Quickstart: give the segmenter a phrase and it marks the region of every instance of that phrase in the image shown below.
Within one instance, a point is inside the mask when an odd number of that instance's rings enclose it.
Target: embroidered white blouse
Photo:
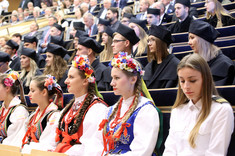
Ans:
[[[71,156],[84,156],[86,152],[90,156],[94,156],[92,149],[91,151],[87,151],[87,147],[91,145],[90,143],[91,139],[96,133],[100,133],[100,139],[102,139],[102,133],[100,132],[98,132],[100,122],[101,122],[104,116],[105,111],[107,107],[107,106],[102,103],[100,103],[98,102],[91,107],[86,114],[83,123],[83,133],[79,141],[82,143],[80,144],[76,144],[72,146],[69,150],[64,153]],[[80,103],[83,101],[86,96],[86,94],[82,96],[75,99],[75,104],[76,102]],[[95,146],[97,145],[92,144]],[[67,116],[66,117],[67,119]]]
[[[24,123],[27,118],[29,114],[26,108],[22,106],[17,106],[10,116],[10,120],[11,124],[9,126],[7,130],[7,137],[3,140],[2,144],[16,146],[21,147],[22,143],[22,140],[24,136],[25,131],[26,132],[23,127],[24,127]],[[9,105],[8,109],[5,109],[4,112],[4,116],[10,107],[15,106],[21,103],[21,101],[17,96],[13,98]],[[3,101],[3,106],[1,107],[5,108],[4,103]]]
[[[30,142],[30,144],[25,144],[22,150],[22,153],[25,153],[30,154],[32,149],[34,149],[46,151],[50,149],[52,149],[57,146],[56,145],[55,139],[56,133],[55,133],[57,125],[58,125],[58,121],[60,116],[60,112],[53,112],[53,114],[52,114],[47,122],[47,124],[40,137],[38,143],[34,142]],[[46,109],[45,113],[49,112],[50,111],[57,110],[58,107],[52,102]],[[27,125],[29,121],[27,121],[25,124],[26,132],[27,130]],[[31,119],[31,117],[29,117],[28,120]],[[50,140],[54,140],[55,141],[50,141]],[[31,116],[34,115],[33,113]]]
[[[183,156],[225,156],[229,145],[234,126],[234,117],[232,108],[229,103],[225,103],[221,104],[214,101],[212,103],[211,110],[209,115],[202,124],[199,130],[199,132],[195,142],[197,148],[192,148],[189,143],[188,139],[191,131],[195,125],[198,118],[199,113],[202,108],[201,99],[194,105],[191,100],[187,104],[183,104],[172,110],[171,114],[170,125],[170,129],[168,137],[165,143],[165,150],[162,156],[174,156],[178,155]]]

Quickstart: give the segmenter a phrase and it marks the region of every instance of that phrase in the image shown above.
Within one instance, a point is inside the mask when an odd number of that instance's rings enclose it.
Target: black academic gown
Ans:
[[[45,58],[39,53],[35,54],[37,55],[37,61],[36,62],[38,66],[38,68],[45,68],[45,63],[46,65]]]
[[[111,86],[110,88],[110,82],[107,82],[112,78],[107,78],[110,77],[111,77],[111,75],[108,68],[103,64],[101,63],[100,62],[98,58],[94,60],[91,65],[93,68],[95,72],[95,76],[98,90],[101,91],[105,91],[110,90]]]
[[[25,77],[26,77],[28,73],[28,71],[22,79],[23,81],[24,94],[28,94],[30,90],[29,87],[30,86],[25,86],[26,81]],[[33,76],[37,76],[42,75],[42,72],[38,69],[37,68],[35,75]]]
[[[10,65],[10,68],[15,71],[20,71],[21,70],[21,66],[20,59],[21,58],[17,57],[13,60],[12,61]]]
[[[223,16],[223,14],[221,18],[222,20],[222,26],[224,26],[235,25],[235,19],[228,16]],[[207,19],[205,19],[205,21],[212,25],[214,27],[216,27],[217,26],[217,22],[218,20],[216,15],[212,16],[211,18]]]
[[[177,70],[177,64],[178,66],[179,61],[173,54],[169,54],[162,62],[162,63],[157,65],[157,63],[156,61],[152,61],[145,66],[144,71],[145,69],[145,75],[144,73],[143,79],[145,82],[148,89],[167,88],[176,87],[177,83],[178,83]],[[154,72],[154,66],[157,66]]]
[[[172,32],[170,33],[175,33],[188,32],[190,24],[193,19],[192,17],[188,16],[184,21],[181,22],[180,23],[178,19],[176,23],[174,23],[167,28]]]
[[[141,57],[139,56],[136,56],[136,55],[138,51],[138,46],[135,51],[134,51],[132,55],[134,56],[132,57]],[[146,46],[144,53],[141,54],[141,56],[146,56],[147,56],[147,48]]]
[[[218,56],[208,62],[208,64],[211,70],[214,81],[217,86],[230,85],[232,85],[234,79],[235,73],[234,65],[232,60],[226,56],[220,51]]]
[[[58,83],[61,87],[63,91],[63,93],[67,93],[67,85],[64,83],[66,79],[68,74],[68,70],[67,69],[63,76],[58,82]]]

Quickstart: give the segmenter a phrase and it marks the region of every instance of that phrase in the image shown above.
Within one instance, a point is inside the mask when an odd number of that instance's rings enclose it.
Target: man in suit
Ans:
[[[5,46],[4,45],[5,51],[5,52],[9,54],[11,58],[11,61],[9,63],[10,68],[16,71],[20,71],[21,70],[21,66],[20,59],[17,55],[18,54],[16,54],[19,47],[19,45],[15,42],[12,40],[8,40]]]
[[[94,13],[100,10],[100,8],[97,4],[97,0],[90,0],[89,5],[89,12],[94,15]]]
[[[48,27],[44,30],[40,40],[39,39],[39,43],[38,52],[40,53],[44,53],[46,49],[47,45],[50,41],[50,31],[52,27],[54,24],[55,22],[56,24],[57,20],[55,16],[50,16],[48,19]]]
[[[21,1],[18,8],[21,8],[26,9],[27,7],[28,2],[31,2],[31,0],[21,0]]]
[[[39,26],[36,22],[32,22],[30,25],[30,33],[26,36],[34,36],[39,40],[41,37],[42,31],[38,31],[39,27]]]
[[[103,2],[103,6],[104,8],[100,10],[99,15],[98,13],[97,18],[100,18],[105,19],[106,17],[107,12],[108,10],[111,6],[111,0],[104,0]]]
[[[172,0],[162,0],[160,1],[164,4],[165,8],[165,13],[168,14],[175,12],[174,11],[174,2],[173,4]]]
[[[127,0],[112,0],[111,4],[112,2],[112,5],[110,6],[119,8],[123,9],[127,4]]]
[[[160,1],[157,1],[159,2],[155,2],[153,5],[153,8],[159,9],[160,11],[160,24],[168,23],[171,22],[172,18],[172,16],[169,16],[169,15],[165,13],[165,8],[164,4]]]
[[[94,22],[94,18],[92,14],[90,13],[85,13],[83,17],[83,20],[86,28],[85,29],[87,33],[90,37],[96,35],[98,32],[97,26]]]
[[[138,14],[137,13],[136,18],[140,20],[144,20],[147,19],[147,7],[148,9],[150,5],[148,1],[149,0],[141,0],[140,3],[140,12],[142,12]]]

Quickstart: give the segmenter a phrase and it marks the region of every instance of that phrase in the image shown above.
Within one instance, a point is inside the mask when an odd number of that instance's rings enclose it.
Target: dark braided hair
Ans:
[[[89,83],[88,86],[88,95],[84,102],[84,103],[78,114],[74,119],[74,124],[73,124],[71,129],[70,132],[68,132],[70,135],[76,133],[78,130],[81,124],[86,111],[90,105],[95,95],[95,84],[93,83]],[[59,129],[61,129],[61,124],[62,120],[65,115],[69,110],[72,106],[75,100],[75,98],[73,98],[65,108],[60,118],[59,123]],[[85,76],[85,72],[80,70],[77,71],[79,71],[79,75],[84,79],[86,78]]]

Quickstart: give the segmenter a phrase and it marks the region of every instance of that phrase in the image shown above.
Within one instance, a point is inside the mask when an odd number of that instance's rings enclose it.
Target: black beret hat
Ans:
[[[55,44],[51,44],[50,42],[47,46],[47,48],[46,52],[49,52],[55,55],[58,55],[62,57],[63,58],[66,54],[67,53],[66,48],[65,50],[62,46]]]
[[[160,15],[160,10],[155,8],[148,8],[147,10],[147,14],[149,14]]]
[[[35,42],[38,43],[38,40],[36,36],[25,36],[23,41],[26,42],[31,43]]]
[[[129,22],[131,23],[135,23],[142,27],[146,32],[148,29],[146,26],[147,22],[146,20],[139,20],[135,18],[131,18]]]
[[[32,49],[28,48],[22,48],[21,55],[24,55],[31,58],[32,59],[36,62],[37,62],[37,58],[36,51]]]
[[[124,17],[128,18],[129,19],[133,18],[131,17],[136,17],[132,14],[128,13],[124,13],[123,16]]]
[[[11,58],[9,54],[4,52],[0,52],[0,62],[8,62],[12,59]]]
[[[178,3],[179,3],[187,7],[190,7],[190,0],[175,0],[175,4]]]
[[[18,50],[19,46],[16,42],[12,40],[8,40],[6,43],[6,45],[10,46],[13,50],[14,49]]]
[[[106,33],[111,37],[113,38],[113,36],[114,30],[109,26],[108,25],[104,31]]]
[[[103,51],[104,47],[105,46],[103,46],[94,39],[90,37],[80,37],[79,39],[79,43],[77,43],[88,48],[90,48],[96,53],[101,53]]]
[[[51,43],[52,43],[63,46],[64,45],[63,38],[60,36],[51,36],[50,44]]]
[[[189,32],[190,33],[192,33],[202,38],[211,43],[215,42],[214,41],[219,35],[220,34],[213,26],[206,22],[199,20],[194,20],[190,23]]]
[[[162,26],[151,25],[150,29],[149,30],[149,35],[152,35],[158,38],[166,43],[168,44],[166,45],[170,45],[173,41],[173,38],[170,31],[169,30],[168,31],[166,27]]]
[[[62,32],[63,31],[66,29],[64,28],[60,25],[56,23],[55,24],[54,22],[53,27],[55,27]]]
[[[73,22],[73,25],[74,29],[79,30],[83,30],[84,32],[85,28],[85,24],[81,22]]]
[[[86,32],[81,30],[77,30],[75,36],[75,37],[79,37],[78,38],[85,36],[83,37],[89,37],[89,36]]]
[[[139,42],[140,39],[139,38],[136,34],[135,31],[127,26],[120,23],[116,31],[118,33],[125,37],[128,41],[129,40],[132,45],[134,45]]]
[[[105,19],[99,18],[99,20],[98,24],[103,24],[101,25],[109,26],[110,25],[110,21]]]

